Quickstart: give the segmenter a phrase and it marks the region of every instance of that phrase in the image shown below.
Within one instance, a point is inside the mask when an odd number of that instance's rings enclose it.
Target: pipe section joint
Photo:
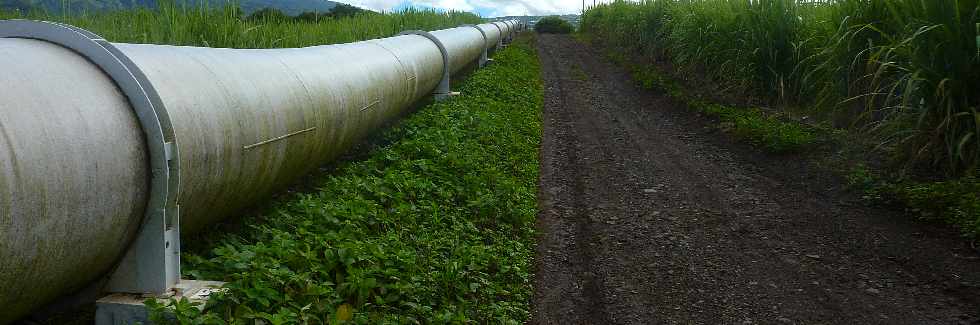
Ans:
[[[499,30],[500,36],[498,39],[498,43],[496,47],[497,49],[498,50],[504,47],[504,43],[505,35],[504,29],[500,27],[499,22],[491,22],[492,26],[493,25]]]
[[[399,36],[404,35],[418,35],[426,38],[435,44],[438,48],[442,56],[443,62],[443,72],[441,80],[434,93],[435,99],[438,100],[443,100],[458,94],[451,91],[450,86],[450,80],[451,70],[449,53],[441,41],[434,35],[428,32],[419,30],[410,30],[408,31],[404,31],[398,34]]]
[[[476,29],[480,32],[483,37],[484,43],[483,50],[479,59],[479,67],[485,67],[489,60],[488,55],[488,50],[490,46],[487,38],[486,33],[482,28],[477,25],[471,24],[467,24],[462,27],[472,27]]]

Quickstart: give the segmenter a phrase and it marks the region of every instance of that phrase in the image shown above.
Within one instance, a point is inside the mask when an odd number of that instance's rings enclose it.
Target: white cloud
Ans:
[[[488,17],[505,16],[530,15],[569,14],[581,12],[582,0],[346,0],[351,4],[375,10],[390,10],[401,7],[406,3],[416,6],[476,12]]]
[[[466,0],[411,0],[407,1],[402,1],[398,4],[409,2],[414,6],[423,7],[439,8],[439,9],[463,11],[474,11],[477,9]],[[386,10],[392,8],[385,8]]]
[[[390,10],[395,7],[403,1],[400,0],[349,0],[345,1],[340,1],[342,2],[368,9],[379,11],[386,10]]]

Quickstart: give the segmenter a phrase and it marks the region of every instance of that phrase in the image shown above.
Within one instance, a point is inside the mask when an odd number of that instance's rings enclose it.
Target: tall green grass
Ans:
[[[839,124],[865,130],[876,138],[904,166],[932,166],[951,176],[975,174],[980,163],[980,58],[980,20],[978,0],[844,0],[820,2],[800,2],[793,0],[648,0],[641,2],[615,2],[595,7],[584,14],[581,29],[612,45],[666,58],[690,71],[702,71],[708,77],[742,91],[748,91],[771,101],[806,107],[816,115],[832,117]]]
[[[214,9],[206,7],[185,6],[162,1],[158,8],[137,8],[130,10],[95,13],[84,13],[70,16],[54,15],[41,12],[27,12],[0,11],[0,19],[31,19],[63,22],[89,30],[115,42],[143,43],[238,48],[270,48],[297,47],[350,42],[392,36],[402,31],[411,29],[430,30],[481,22],[480,18],[472,13],[452,12],[443,13],[432,10],[418,10],[414,9],[384,14],[366,13],[348,17],[315,21],[300,21],[282,18],[258,19],[245,19],[241,10],[233,6]]]

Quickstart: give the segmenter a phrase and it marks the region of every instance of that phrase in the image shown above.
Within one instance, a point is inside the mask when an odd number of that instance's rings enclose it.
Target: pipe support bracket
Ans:
[[[500,37],[498,37],[498,42],[496,46],[496,50],[501,50],[504,46],[504,32],[502,28],[498,25],[498,22],[491,22],[491,24],[498,28]]]
[[[177,202],[177,192],[179,184],[176,138],[170,120],[159,96],[142,71],[113,45],[101,37],[83,29],[59,23],[24,20],[0,20],[0,38],[22,38],[44,41],[70,49],[85,58],[109,76],[126,98],[135,114],[145,136],[146,148],[150,161],[150,176],[149,195],[143,219],[131,221],[138,224],[139,230],[109,280],[108,291],[132,293],[163,293],[179,281],[179,220]]]
[[[463,27],[472,27],[480,31],[483,37],[484,43],[483,50],[479,59],[479,67],[485,67],[489,60],[488,55],[489,46],[486,32],[482,28],[477,25],[471,24],[467,24]]]
[[[443,100],[458,94],[457,92],[452,92],[450,88],[450,79],[451,71],[449,54],[442,42],[435,36],[429,32],[418,30],[411,30],[407,31],[404,31],[398,34],[399,36],[406,35],[418,35],[426,38],[435,44],[438,48],[442,56],[443,62],[443,72],[441,80],[434,93],[435,99],[438,100]]]

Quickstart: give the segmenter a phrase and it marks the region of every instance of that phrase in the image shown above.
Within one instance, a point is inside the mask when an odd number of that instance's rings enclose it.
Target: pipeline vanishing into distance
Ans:
[[[111,272],[141,230],[145,218],[160,216],[167,222],[158,231],[195,232],[265,198],[335,157],[428,95],[448,96],[448,76],[485,57],[485,50],[496,47],[524,26],[518,21],[488,23],[344,44],[282,49],[237,49],[110,43],[89,32],[63,24],[20,20],[0,21],[0,324],[11,322],[56,299],[80,289]]]

